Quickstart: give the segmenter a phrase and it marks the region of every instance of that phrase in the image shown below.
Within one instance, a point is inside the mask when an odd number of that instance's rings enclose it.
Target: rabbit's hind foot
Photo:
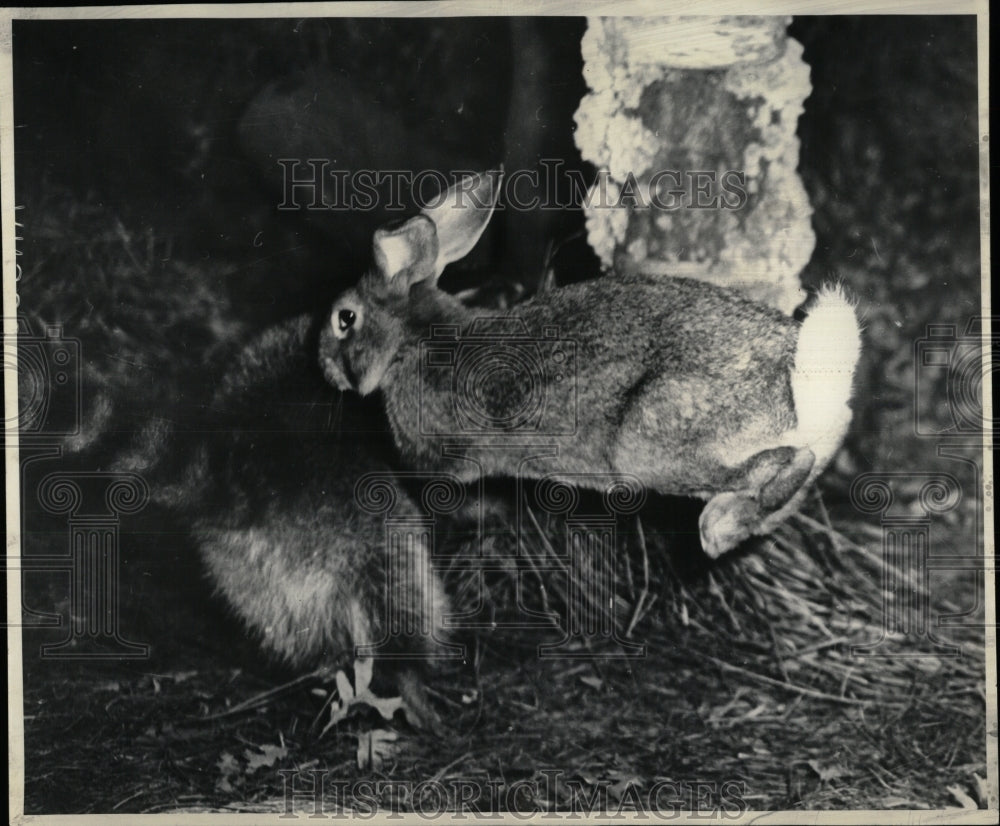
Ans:
[[[809,448],[780,447],[760,452],[745,462],[750,489],[737,492],[729,491],[718,494],[707,503],[699,519],[699,526],[703,550],[713,559],[734,548],[751,536],[765,532],[776,525],[790,513],[809,479],[815,463],[815,456]]]
[[[715,559],[738,545],[752,534],[752,529],[759,521],[760,510],[756,501],[741,493],[726,492],[717,495],[710,500],[703,510],[699,519],[699,527],[702,547],[710,558]]]

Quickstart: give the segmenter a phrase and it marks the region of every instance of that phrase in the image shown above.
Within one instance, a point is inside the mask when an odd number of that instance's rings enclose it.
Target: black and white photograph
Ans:
[[[0,210],[2,214],[9,822],[286,822],[359,818],[371,821],[777,822],[996,823],[998,809],[992,378],[1000,317],[990,315],[988,3],[461,2],[448,1],[5,8],[0,17]]]

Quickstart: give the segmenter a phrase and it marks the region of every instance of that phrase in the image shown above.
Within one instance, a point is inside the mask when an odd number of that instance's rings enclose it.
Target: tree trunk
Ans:
[[[584,157],[598,167],[599,175],[585,206],[588,240],[604,265],[619,270],[695,277],[742,291],[753,298],[790,313],[805,297],[798,278],[815,245],[809,200],[797,172],[799,153],[796,125],[811,87],[801,45],[786,34],[788,17],[655,18],[592,18],[583,40],[584,76],[589,88],[576,113],[576,141]]]

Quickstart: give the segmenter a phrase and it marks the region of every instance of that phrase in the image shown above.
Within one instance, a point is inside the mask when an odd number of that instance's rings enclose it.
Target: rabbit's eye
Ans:
[[[340,335],[346,334],[354,325],[357,317],[354,311],[347,309],[341,309],[337,314],[337,330]]]

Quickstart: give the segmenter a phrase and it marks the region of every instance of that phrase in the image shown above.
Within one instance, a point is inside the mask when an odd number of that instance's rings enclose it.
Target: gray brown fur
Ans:
[[[830,456],[823,454],[818,462],[808,441],[788,442],[800,425],[795,404],[795,378],[804,387],[796,368],[801,323],[708,283],[691,279],[616,275],[548,291],[505,315],[522,321],[532,337],[541,338],[546,327],[557,327],[559,338],[574,342],[577,354],[573,385],[548,363],[540,373],[546,406],[571,416],[575,384],[577,424],[563,435],[512,430],[465,439],[469,444],[507,446],[529,441],[558,444],[558,455],[522,465],[520,451],[476,451],[487,475],[502,476],[621,472],[633,474],[657,492],[713,498],[701,522],[703,547],[716,556],[769,524],[770,515],[783,514]],[[424,469],[448,470],[470,480],[477,473],[472,463],[441,454],[442,440],[421,433],[420,414],[462,442],[451,378],[422,369],[421,346],[436,325],[455,325],[467,337],[478,315],[435,286],[443,266],[467,253],[485,227],[498,189],[486,174],[477,179],[472,199],[456,200],[455,194],[469,191],[466,180],[455,187],[441,207],[430,209],[397,228],[379,230],[374,239],[375,268],[336,301],[320,340],[321,365],[328,379],[340,389],[368,393],[380,389],[397,446],[406,463]],[[478,401],[500,420],[519,406],[526,390],[522,379],[506,370],[479,388]],[[817,353],[847,375],[828,401],[838,411],[849,401],[853,362],[843,368],[811,334],[809,358],[801,357],[816,377]],[[823,311],[840,324],[846,304],[839,293],[826,295]],[[849,354],[858,334],[852,308],[844,334]],[[840,441],[843,416],[838,414],[822,449]],[[825,399],[807,409],[813,419],[824,414]]]

